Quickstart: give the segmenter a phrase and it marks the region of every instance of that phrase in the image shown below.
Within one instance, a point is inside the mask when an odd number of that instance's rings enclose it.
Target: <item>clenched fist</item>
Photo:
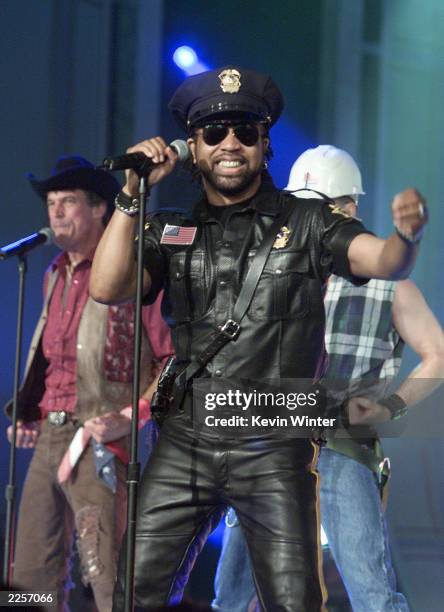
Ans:
[[[16,448],[34,448],[40,433],[40,421],[27,422],[25,423],[21,420],[17,420],[16,437]],[[12,424],[7,429],[7,437],[10,444],[12,440]]]
[[[347,407],[348,417],[350,425],[372,425],[391,420],[391,415],[387,407],[364,397],[354,397],[349,402]]]
[[[393,222],[399,234],[406,239],[413,242],[420,239],[423,228],[428,220],[428,213],[424,197],[414,188],[408,188],[395,196],[392,203],[392,210]]]

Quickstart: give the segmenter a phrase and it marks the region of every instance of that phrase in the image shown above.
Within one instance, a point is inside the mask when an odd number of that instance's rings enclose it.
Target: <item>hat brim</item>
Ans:
[[[258,121],[267,121],[271,123],[271,119],[267,108],[261,99],[249,95],[239,94],[234,94],[221,102],[219,94],[199,101],[190,107],[188,118],[188,123],[189,127],[193,127],[215,117],[226,115],[243,115]]]
[[[103,170],[94,168],[78,168],[67,170],[47,179],[39,180],[32,174],[28,174],[28,179],[33,189],[41,199],[46,199],[48,191],[55,191],[67,189],[80,189],[93,192],[105,200],[109,206],[113,205],[114,200],[121,187],[119,183],[114,176]]]
[[[216,123],[230,123],[232,124],[241,122],[262,123],[267,126],[269,122],[265,120],[260,116],[248,111],[238,110],[236,111],[230,110],[216,113],[210,115],[206,115],[200,119],[193,122],[193,124],[189,126],[188,131],[192,131],[209,124]]]
[[[286,188],[285,186],[285,190],[291,192],[291,194],[299,198],[306,199],[325,199],[320,193],[312,190],[301,189],[295,190],[289,185],[288,184]],[[328,199],[328,196],[324,196],[327,197]]]

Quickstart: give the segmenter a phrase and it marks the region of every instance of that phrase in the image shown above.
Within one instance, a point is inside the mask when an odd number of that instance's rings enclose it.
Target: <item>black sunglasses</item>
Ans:
[[[252,146],[256,145],[259,139],[259,131],[257,126],[251,123],[230,124],[218,123],[203,126],[202,137],[205,143],[210,146],[215,146],[224,140],[228,134],[230,127],[233,129],[234,134],[241,144],[248,146]]]

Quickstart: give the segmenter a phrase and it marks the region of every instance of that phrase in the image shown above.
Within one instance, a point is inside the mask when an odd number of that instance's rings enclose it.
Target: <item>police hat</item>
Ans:
[[[271,126],[278,120],[283,108],[283,100],[281,92],[270,76],[253,71],[232,66],[227,66],[188,77],[177,89],[169,103],[168,107],[183,129],[188,130],[218,116],[238,114],[245,115],[254,120],[268,122]]]
[[[61,156],[57,161],[48,179],[38,180],[33,174],[28,174],[28,178],[34,191],[44,200],[48,192],[53,191],[73,189],[81,189],[95,193],[106,201],[108,210],[111,213],[114,207],[114,200],[117,194],[120,190],[120,185],[116,179],[110,174],[104,170],[98,169],[90,162],[81,156],[75,155],[71,156]]]

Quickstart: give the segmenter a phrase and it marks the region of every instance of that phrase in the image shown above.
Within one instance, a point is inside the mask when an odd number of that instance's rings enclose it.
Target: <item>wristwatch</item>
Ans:
[[[397,394],[393,392],[393,394],[385,398],[378,400],[378,404],[385,406],[390,412],[391,416],[391,420],[397,420],[401,418],[407,414],[408,408],[404,400]]]

